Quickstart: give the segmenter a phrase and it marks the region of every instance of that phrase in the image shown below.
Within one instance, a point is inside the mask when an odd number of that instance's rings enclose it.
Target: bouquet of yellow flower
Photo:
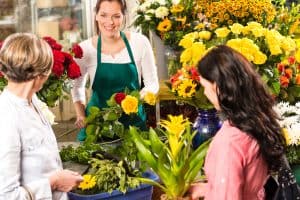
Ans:
[[[137,27],[140,27],[143,33],[147,35],[151,29],[153,31],[164,41],[164,43],[170,46],[174,49],[177,49],[179,41],[182,37],[185,34],[192,31],[194,27],[198,24],[197,9],[195,1],[191,0],[178,0],[174,1],[170,0],[146,0],[140,1],[140,5],[138,6],[136,11],[137,15],[133,24]]]
[[[263,79],[268,85],[272,93],[277,96],[280,91],[279,74],[276,65],[285,55],[287,55],[296,50],[296,43],[291,37],[282,35],[274,29],[268,29],[263,27],[261,23],[254,22],[248,22],[246,26],[238,23],[235,23],[230,26],[225,26],[218,28],[211,32],[205,29],[185,35],[179,44],[184,50],[181,55],[180,62],[183,63],[183,66],[196,65],[203,55],[211,48],[216,45],[224,44],[229,46],[236,50],[245,56],[249,61],[253,63],[257,70],[261,75]]]
[[[206,109],[208,109],[213,108],[212,104],[211,104],[203,93],[203,88],[202,86],[201,88],[199,75],[196,68],[194,67],[186,66],[177,71],[177,73],[170,78],[170,83],[166,83],[171,90],[176,96],[178,101],[184,102],[197,108]]]

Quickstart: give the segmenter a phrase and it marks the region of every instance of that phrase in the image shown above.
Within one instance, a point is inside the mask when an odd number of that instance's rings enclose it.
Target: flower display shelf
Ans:
[[[92,195],[84,195],[78,194],[71,192],[67,193],[70,200],[103,200],[101,199],[110,200],[142,200],[140,199],[147,200],[151,200],[152,198],[153,186],[151,185],[145,184],[141,184],[138,188],[130,189],[124,194],[121,192],[117,190],[115,190],[111,193],[106,192]],[[159,180],[158,176],[152,172],[148,171],[143,174],[143,177],[153,179],[151,180],[157,181]]]

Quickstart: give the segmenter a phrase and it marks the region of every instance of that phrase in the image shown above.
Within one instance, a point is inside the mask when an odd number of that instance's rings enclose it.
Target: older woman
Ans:
[[[9,83],[0,96],[0,127],[1,131],[0,150],[0,199],[12,200],[15,199],[51,199],[60,200],[67,199],[66,192],[70,190],[78,184],[83,179],[78,173],[62,169],[62,164],[59,155],[56,139],[51,126],[37,105],[38,98],[34,94],[40,90],[50,74],[53,63],[53,58],[51,49],[46,42],[32,34],[26,33],[18,33],[10,36],[5,40],[0,52],[0,70],[4,73]]]

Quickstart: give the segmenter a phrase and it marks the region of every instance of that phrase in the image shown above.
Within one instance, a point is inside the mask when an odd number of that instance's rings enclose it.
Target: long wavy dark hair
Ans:
[[[236,127],[255,138],[260,146],[260,150],[271,171],[276,170],[280,167],[280,161],[285,149],[285,141],[280,126],[277,121],[278,117],[275,111],[273,110],[274,100],[267,90],[260,76],[255,70],[251,63],[242,55],[228,46],[221,45],[214,48],[205,55],[198,63],[198,70],[201,76],[211,82],[215,82],[218,88],[217,91],[217,95],[221,111],[231,124]]]

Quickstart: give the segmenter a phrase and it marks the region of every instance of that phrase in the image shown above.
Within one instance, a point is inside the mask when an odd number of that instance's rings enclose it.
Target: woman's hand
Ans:
[[[85,116],[80,115],[78,116],[77,117],[77,118],[75,122],[76,127],[79,128],[84,128],[85,126],[85,122],[84,124],[85,118]]]
[[[205,196],[205,192],[207,185],[207,183],[199,182],[195,183],[193,183],[189,189],[189,195],[192,200],[197,200],[201,197],[204,197]]]
[[[83,177],[77,172],[72,171],[68,170],[59,170],[61,171],[56,171],[53,175],[49,177],[50,185],[51,185],[51,189],[54,190],[65,192],[67,192],[78,186],[79,184],[83,179]]]

